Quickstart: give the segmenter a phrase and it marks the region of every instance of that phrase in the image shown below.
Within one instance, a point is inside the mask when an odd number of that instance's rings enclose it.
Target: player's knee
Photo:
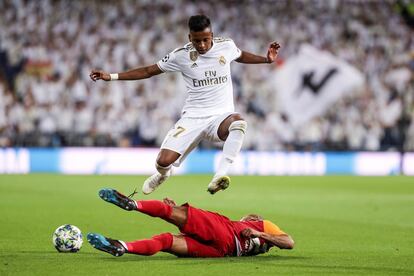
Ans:
[[[243,120],[236,120],[231,123],[229,127],[229,132],[236,130],[238,130],[244,133],[244,135],[247,131],[247,122]]]
[[[173,164],[180,156],[181,155],[177,153],[169,150],[162,149],[159,154],[157,158],[157,167],[165,168],[169,168],[169,166]]]
[[[242,116],[240,114],[236,113],[232,114],[229,118],[231,121],[231,122],[239,120],[244,120]]]
[[[156,164],[157,170],[160,167],[165,168],[169,167],[173,162],[167,158],[163,157],[159,158],[158,157]]]
[[[162,169],[167,169],[174,163],[176,159],[172,156],[166,155],[162,155],[157,158],[156,167]]]
[[[185,257],[189,256],[189,252],[186,239],[184,235],[182,234],[177,234],[173,235],[173,240],[171,248],[168,252],[180,257]]]
[[[173,241],[173,235],[170,233],[161,233],[163,234],[156,235],[151,238],[159,242],[161,246],[161,250],[167,250],[171,248]]]

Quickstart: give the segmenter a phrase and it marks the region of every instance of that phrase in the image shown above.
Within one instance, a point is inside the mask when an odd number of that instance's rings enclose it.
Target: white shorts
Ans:
[[[204,139],[213,142],[223,142],[218,136],[218,129],[221,123],[228,117],[233,114],[238,114],[233,112],[230,112],[220,115],[211,116],[199,118],[181,118],[167,134],[161,146],[161,149],[166,149],[171,150],[180,154],[179,158],[173,165],[178,167],[190,152]]]

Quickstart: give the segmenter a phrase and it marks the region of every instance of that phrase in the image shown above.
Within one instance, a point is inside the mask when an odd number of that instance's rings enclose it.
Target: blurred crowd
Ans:
[[[184,84],[180,74],[164,74],[142,81],[93,82],[89,78],[90,69],[100,68],[109,72],[119,72],[132,68],[155,63],[172,50],[188,42],[187,20],[192,14],[203,13],[211,17],[214,35],[232,38],[240,49],[264,55],[270,42],[277,40],[282,46],[277,65],[245,65],[234,63],[232,67],[236,108],[250,124],[244,145],[244,149],[270,150],[414,150],[414,26],[410,26],[410,16],[405,9],[409,2],[340,0],[323,1],[289,0],[271,1],[198,1],[182,0],[98,1],[39,1],[1,0],[0,5],[0,129],[0,147],[14,146],[41,147],[78,146],[158,146],[169,129],[179,117],[186,94]],[[277,94],[270,81],[275,72],[284,61],[295,54],[304,42],[330,52],[358,68],[365,75],[366,83],[362,91],[355,91],[335,104],[327,113],[296,129],[289,124],[289,119],[277,108],[276,99]]]

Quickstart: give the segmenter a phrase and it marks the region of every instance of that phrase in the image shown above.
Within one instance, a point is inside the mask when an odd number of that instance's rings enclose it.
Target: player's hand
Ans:
[[[177,205],[176,204],[175,201],[169,198],[165,198],[164,197],[163,202],[168,205],[173,207]]]
[[[241,235],[246,238],[255,238],[260,236],[260,232],[250,228],[247,228],[241,231]]]
[[[99,70],[92,70],[89,76],[94,81],[102,79],[102,80],[106,81],[110,81],[111,79],[110,74],[106,72]]]
[[[280,47],[279,43],[275,42],[272,42],[269,47],[267,54],[267,59],[268,63],[272,63],[276,60],[278,53],[278,51]]]

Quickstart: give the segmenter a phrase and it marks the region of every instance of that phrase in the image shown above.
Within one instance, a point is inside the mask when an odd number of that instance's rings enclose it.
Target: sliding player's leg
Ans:
[[[180,257],[200,257],[202,258],[221,257],[225,256],[220,252],[222,251],[217,250],[214,246],[205,244],[191,237],[184,235],[173,235],[173,243],[171,249],[164,251],[173,254]]]
[[[228,176],[228,171],[235,160],[237,156],[241,149],[247,128],[247,124],[245,120],[239,114],[235,113],[230,115],[221,122],[217,130],[217,134],[220,139],[225,142],[223,146],[223,151],[222,156],[220,160],[215,174],[212,180],[208,186],[208,191],[212,194],[216,193],[217,191],[226,189],[230,183],[230,179]]]
[[[164,201],[154,200],[138,200],[136,201],[113,189],[106,188],[99,191],[99,195],[103,200],[113,204],[125,210],[130,211],[135,210],[153,217],[157,217],[165,220],[175,225],[180,228],[184,226],[187,221],[187,206],[176,206],[172,200],[168,199],[164,199]]]
[[[126,248],[127,248],[126,253],[136,254],[143,255],[153,255],[161,251],[169,253],[181,257],[223,257],[223,254],[218,250],[212,246],[204,244],[190,237],[181,234],[177,235],[173,235],[169,233],[163,233],[165,234],[156,235],[150,239],[133,241],[134,242],[125,242]]]
[[[182,235],[174,235],[170,233],[165,233],[153,236],[152,238],[126,242],[119,240],[108,238],[100,234],[94,233],[89,233],[87,237],[88,241],[93,247],[97,249],[118,257],[126,253],[149,256],[153,255],[161,251],[173,254],[174,255],[182,257],[223,257],[222,253],[212,246],[206,245],[190,237]]]
[[[121,256],[126,253],[142,255],[150,256],[155,254],[160,251],[170,252],[173,244],[173,235],[170,233],[165,233],[154,236],[149,239],[138,240],[130,242],[126,242],[106,237],[100,234],[96,233],[88,233],[87,238],[88,242],[95,248],[102,251],[106,252],[112,255],[117,257]],[[174,248],[183,252],[185,251],[176,245]]]
[[[165,233],[156,235],[149,239],[138,240],[129,242],[124,242],[126,249],[126,253],[142,255],[150,256],[155,254],[161,251],[169,252],[173,246],[174,236],[170,233]]]

